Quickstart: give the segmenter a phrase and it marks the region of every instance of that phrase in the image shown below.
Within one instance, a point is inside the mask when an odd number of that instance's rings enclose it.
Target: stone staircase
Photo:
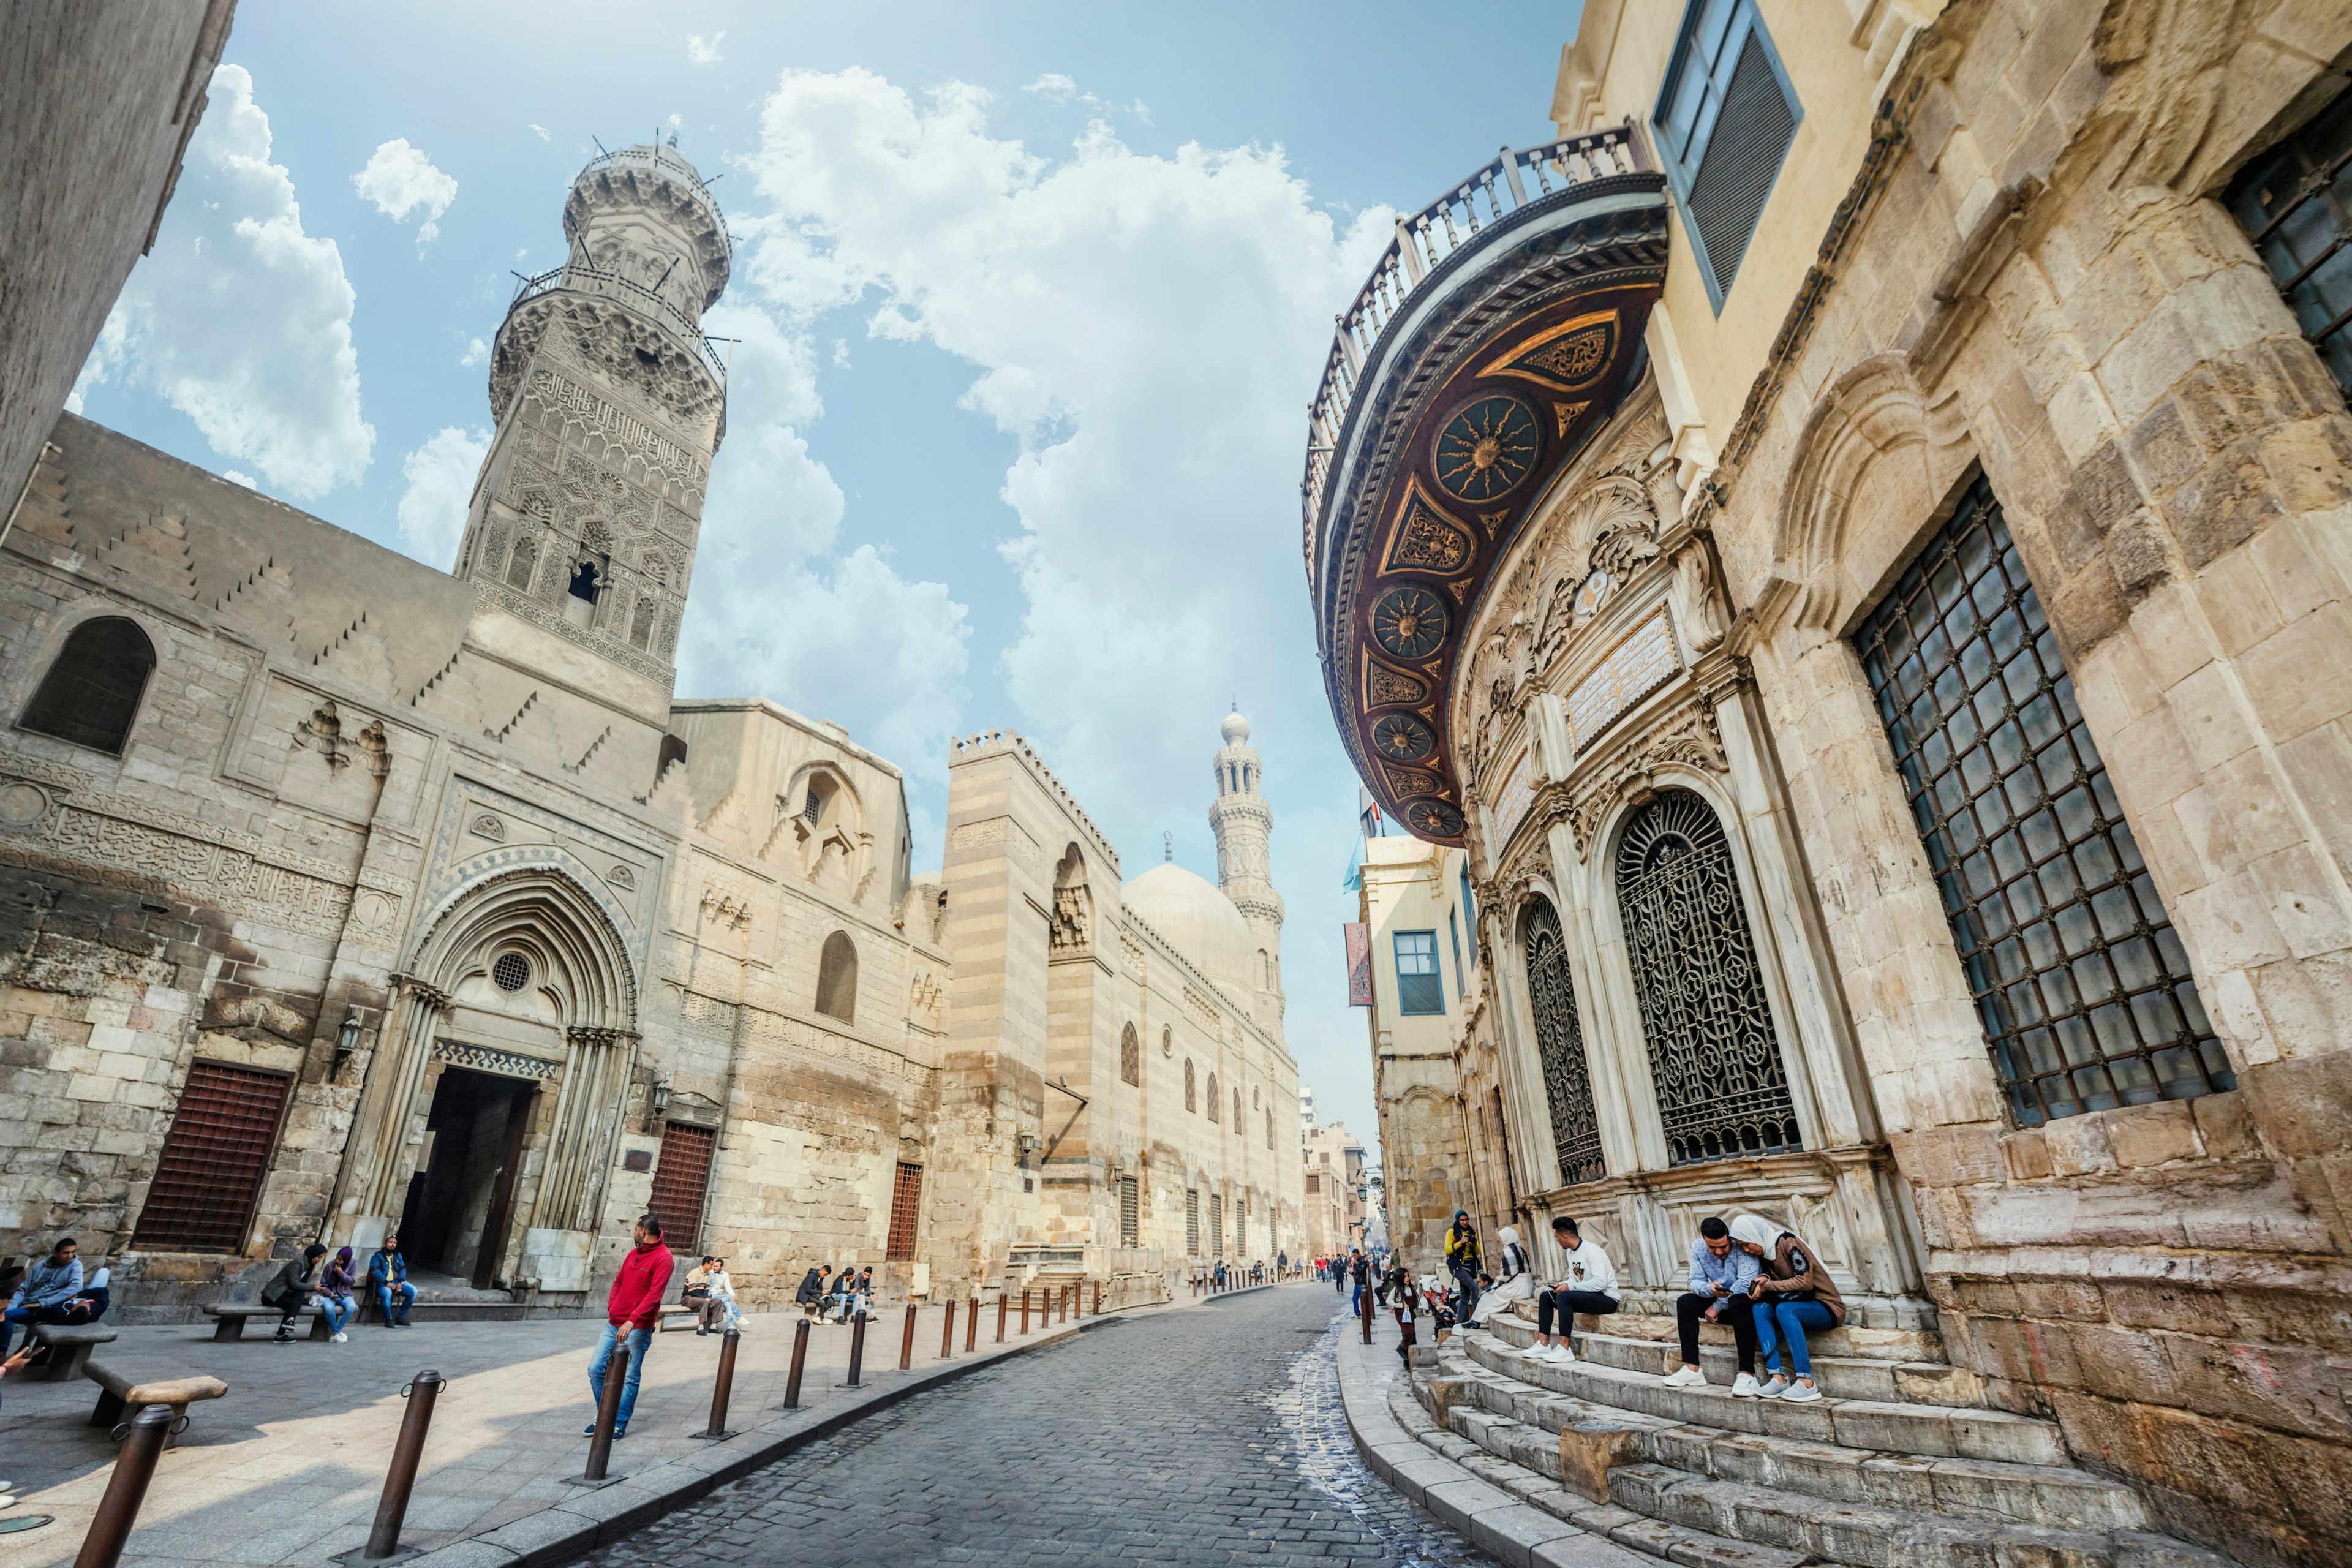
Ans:
[[[2135,1490],[2073,1466],[2053,1423],[1977,1405],[1969,1374],[1931,1360],[1933,1331],[1842,1329],[1809,1337],[1818,1403],[1733,1398],[1734,1355],[1727,1331],[1709,1326],[1701,1351],[1706,1387],[1670,1388],[1661,1379],[1681,1363],[1671,1321],[1608,1318],[1611,1332],[1577,1332],[1578,1362],[1565,1366],[1528,1358],[1533,1323],[1516,1314],[1416,1354],[1412,1378],[1391,1392],[1391,1414],[1427,1447],[1579,1527],[1690,1568],[1790,1568],[1816,1563],[1867,1568],[2234,1568],[2227,1557],[2156,1532]]]

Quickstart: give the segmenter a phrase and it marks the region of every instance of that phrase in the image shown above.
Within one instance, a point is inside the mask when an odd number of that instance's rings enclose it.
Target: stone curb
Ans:
[[[1513,1568],[1656,1568],[1621,1545],[1532,1506],[1421,1443],[1390,1411],[1385,1391],[1374,1383],[1363,1363],[1368,1353],[1392,1354],[1394,1344],[1362,1346],[1352,1317],[1343,1323],[1337,1348],[1342,1404],[1351,1437],[1368,1468],[1396,1492],[1423,1509],[1468,1542]]]
[[[741,1431],[736,1437],[640,1470],[629,1470],[626,1446],[615,1449],[614,1458],[623,1479],[563,1500],[496,1529],[401,1558],[404,1568],[551,1568],[577,1559],[851,1425],[920,1393],[1134,1314],[1130,1310],[1060,1325],[998,1353],[943,1363],[912,1373],[845,1406],[799,1413]]]

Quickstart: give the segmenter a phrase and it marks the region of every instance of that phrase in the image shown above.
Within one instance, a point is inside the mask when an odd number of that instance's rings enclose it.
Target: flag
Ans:
[[[1363,922],[1346,922],[1343,927],[1349,966],[1349,1005],[1353,1006],[1368,1006],[1373,1004],[1369,925]]]

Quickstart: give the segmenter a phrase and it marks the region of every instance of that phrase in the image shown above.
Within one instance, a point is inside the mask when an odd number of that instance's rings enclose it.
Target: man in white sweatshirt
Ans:
[[[1555,1240],[1563,1252],[1563,1278],[1538,1296],[1538,1336],[1529,1353],[1537,1359],[1565,1364],[1577,1359],[1570,1343],[1574,1313],[1608,1314],[1618,1310],[1620,1291],[1614,1266],[1598,1242],[1585,1241],[1574,1218],[1559,1215],[1551,1221]],[[1559,1330],[1555,1341],[1552,1326],[1555,1314],[1559,1318]]]

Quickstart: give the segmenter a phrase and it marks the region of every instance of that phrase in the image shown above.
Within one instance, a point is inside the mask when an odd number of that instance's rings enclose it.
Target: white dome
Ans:
[[[1244,994],[1248,994],[1252,939],[1248,925],[1235,906],[1213,885],[1190,870],[1168,861],[1128,880],[1120,889],[1123,904],[1172,944],[1178,952],[1213,981],[1235,987]]]
[[[1221,723],[1221,736],[1228,745],[1246,742],[1251,733],[1251,726],[1244,718],[1234,711]]]

